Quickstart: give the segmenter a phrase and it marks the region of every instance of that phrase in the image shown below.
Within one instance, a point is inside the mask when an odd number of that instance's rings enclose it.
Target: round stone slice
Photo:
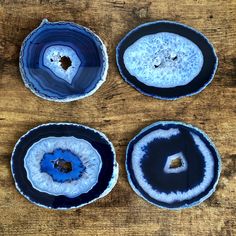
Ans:
[[[40,97],[51,101],[66,102],[77,100],[91,95],[105,82],[108,68],[108,58],[106,48],[103,42],[97,35],[87,28],[71,22],[50,22],[44,18],[41,24],[26,37],[21,48],[19,61],[21,75],[26,87],[27,87],[35,94]]]
[[[161,99],[174,100],[186,96],[190,96],[200,92],[211,82],[217,69],[218,61],[214,48],[207,38],[201,33],[190,27],[180,23],[168,21],[157,21],[141,25],[129,32],[120,42],[117,47],[116,52],[117,65],[123,79],[143,94]]]
[[[108,194],[116,184],[118,176],[118,165],[116,160],[114,147],[107,137],[102,133],[94,129],[79,124],[67,123],[51,123],[44,124],[30,130],[18,140],[13,151],[11,161],[11,169],[17,190],[30,201],[35,204],[44,207],[54,209],[65,209],[78,208],[90,203]]]
[[[129,182],[135,192],[149,202],[157,206],[170,209],[188,208],[199,204],[210,196],[215,190],[220,174],[220,168],[221,159],[214,145],[205,133],[193,126],[179,122],[171,122],[158,122],[151,125],[143,130],[131,140],[127,148],[126,159],[126,166]]]

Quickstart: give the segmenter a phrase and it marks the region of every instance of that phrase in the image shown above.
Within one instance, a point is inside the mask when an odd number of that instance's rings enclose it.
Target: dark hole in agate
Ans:
[[[173,61],[177,59],[177,56],[173,56],[175,57],[171,58]]]
[[[155,68],[157,68],[161,65],[154,65]]]
[[[172,160],[170,164],[169,168],[172,169],[178,168],[182,166],[182,162],[180,158],[175,158],[177,159]]]
[[[72,171],[72,166],[71,162],[68,162],[61,158],[58,159],[54,161],[52,161],[54,165],[54,168],[58,169],[60,172],[64,173],[68,173]]]
[[[61,57],[60,61],[61,63],[61,67],[65,70],[66,70],[70,67],[72,63],[70,58],[66,56],[62,56],[64,57]]]

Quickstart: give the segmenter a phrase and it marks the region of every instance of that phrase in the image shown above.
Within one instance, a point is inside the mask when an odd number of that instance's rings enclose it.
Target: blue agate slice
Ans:
[[[136,193],[147,201],[162,208],[175,209],[188,208],[199,204],[210,196],[214,192],[220,175],[221,163],[221,158],[213,143],[206,134],[197,128],[190,125],[179,122],[169,121],[165,121],[155,123],[145,128],[131,140],[127,148],[126,157],[126,168],[128,175],[128,179],[131,186]]]
[[[84,98],[94,93],[102,84],[106,78],[108,67],[108,59],[105,45],[98,36],[88,29],[82,26],[69,22],[50,22],[45,19],[38,27],[27,36],[22,45],[20,55],[20,69],[23,81],[28,88],[39,97],[49,100],[61,102],[67,102]]]
[[[179,23],[168,21],[158,21],[141,25],[128,33],[117,46],[117,64],[120,72],[124,80],[130,84],[142,93],[156,98],[172,100],[185,96],[189,96],[198,93],[206,87],[212,80],[216,71],[218,60],[213,47],[205,36],[199,32],[185,25]]]
[[[17,143],[12,154],[11,163],[12,172],[17,190],[30,201],[40,206],[55,209],[65,209],[78,208],[94,201],[108,194],[116,184],[118,176],[118,165],[116,161],[114,148],[112,144],[104,134],[94,129],[79,124],[63,123],[51,123],[39,126],[31,130],[21,137]]]

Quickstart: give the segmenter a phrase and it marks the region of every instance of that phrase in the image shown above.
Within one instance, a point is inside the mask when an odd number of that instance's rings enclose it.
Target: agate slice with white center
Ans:
[[[70,22],[50,22],[44,19],[39,27],[34,30],[27,36],[22,45],[20,55],[20,69],[23,80],[26,86],[34,93],[40,97],[48,100],[62,102],[67,102],[84,98],[94,93],[102,84],[106,78],[108,67],[108,58],[105,46],[99,37],[87,28]]]
[[[214,145],[205,133],[193,126],[179,122],[158,122],[147,127],[131,140],[128,146],[126,156],[126,167],[128,175],[128,179],[131,186],[135,192],[149,202],[159,207],[171,209],[178,209],[191,207],[199,204],[210,196],[215,190],[220,174],[220,157]]]
[[[39,126],[31,130],[23,136],[17,143],[13,152],[11,161],[12,173],[18,190],[30,201],[40,206],[56,209],[63,209],[78,208],[104,196],[109,193],[116,183],[118,176],[118,164],[116,164],[114,147],[104,134],[98,131],[79,124],[63,123],[57,123],[53,124],[47,124]]]
[[[205,36],[197,31],[189,27],[182,24],[168,21],[158,21],[142,25],[129,32],[121,41],[117,47],[117,64],[120,72],[124,80],[141,92],[145,94],[156,98],[173,100],[185,96],[189,96],[199,92],[208,85],[213,78],[217,67],[218,61],[214,50],[212,46]]]
[[[57,77],[62,79],[71,84],[81,64],[81,62],[75,51],[71,48],[66,46],[60,45],[52,45],[45,50],[43,60],[43,65],[49,68]]]

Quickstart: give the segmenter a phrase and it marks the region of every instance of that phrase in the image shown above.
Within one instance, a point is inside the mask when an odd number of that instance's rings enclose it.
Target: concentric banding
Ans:
[[[218,153],[210,139],[204,133],[198,129],[189,125],[178,122],[158,122],[142,130],[135,138],[131,140],[127,149],[126,166],[130,183],[135,192],[141,196],[146,200],[158,206],[171,209],[176,209],[190,207],[199,204],[207,198],[214,192],[220,173],[220,158]],[[172,161],[180,159],[180,166],[171,166]]]
[[[118,174],[118,165],[115,158],[115,151],[113,145],[104,134],[94,129],[79,124],[63,123],[49,123],[37,127],[29,131],[19,139],[12,154],[11,163],[12,172],[16,186],[20,193],[32,202],[40,206],[55,209],[68,209],[81,207],[98,199],[108,194],[117,182]]]
[[[27,36],[22,45],[20,55],[20,69],[22,77],[26,86],[30,88],[33,93],[45,99],[61,102],[66,102],[80,99],[88,96],[92,94],[99,88],[106,78],[108,67],[108,58],[105,46],[99,37],[87,28],[70,22],[49,22],[44,19],[40,26],[33,31]]]
[[[32,145],[29,149],[24,159],[24,166],[26,170],[28,179],[34,187],[36,189],[40,191],[45,192],[52,195],[64,195],[70,197],[75,197],[87,192],[97,183],[102,163],[101,158],[98,152],[92,147],[90,143],[82,139],[78,139],[74,137],[49,137],[40,140]],[[81,161],[84,168],[81,174],[77,178],[73,180],[55,181],[50,174],[49,175],[46,171],[42,172],[41,164],[45,154],[52,153],[57,149],[65,150],[69,150]],[[59,170],[57,175],[64,175],[70,177],[70,172],[62,174]],[[75,161],[72,158],[71,162],[77,164],[74,156]],[[56,157],[51,160],[56,160],[59,158]],[[60,158],[64,158],[62,154]],[[53,166],[53,163],[50,164]]]
[[[173,100],[185,96],[189,96],[197,93],[204,89],[209,84],[213,78],[218,64],[218,60],[213,47],[205,36],[199,32],[185,25],[179,23],[167,21],[158,21],[141,25],[129,32],[121,41],[118,45],[116,52],[118,68],[124,80],[130,84],[138,90],[146,95],[162,99],[168,99]]]

